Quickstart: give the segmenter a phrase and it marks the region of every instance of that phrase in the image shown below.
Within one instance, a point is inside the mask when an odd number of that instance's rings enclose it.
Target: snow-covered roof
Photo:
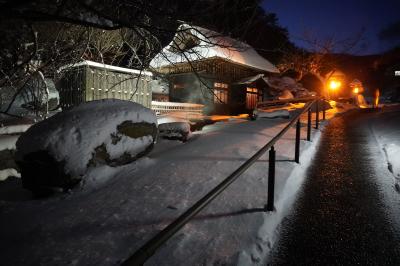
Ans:
[[[263,71],[274,73],[279,73],[279,70],[271,63],[260,55],[249,45],[229,37],[225,36],[213,31],[199,27],[186,24],[181,24],[171,43],[163,49],[161,53],[157,54],[150,63],[150,66],[157,69],[166,66],[179,63],[185,63],[189,60],[193,62],[194,61],[210,58],[221,58],[228,61]],[[190,47],[185,47],[188,40],[192,41]]]
[[[257,80],[261,79],[265,82],[266,82],[264,78],[264,74],[257,74],[257,75],[249,77],[244,78],[240,80],[235,84],[250,84],[257,81]]]
[[[69,64],[62,67],[58,70],[61,71],[72,67],[85,66],[89,66],[96,67],[112,71],[133,74],[138,74],[143,75],[150,76],[154,75],[151,72],[142,70],[132,69],[120,67],[115,66],[97,62],[86,60],[84,60],[73,64]]]

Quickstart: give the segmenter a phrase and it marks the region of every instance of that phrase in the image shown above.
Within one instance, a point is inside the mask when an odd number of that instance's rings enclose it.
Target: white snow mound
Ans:
[[[391,143],[385,147],[385,149],[392,173],[398,178],[400,177],[400,155],[399,157],[400,151],[400,146],[397,145],[393,143]]]
[[[65,172],[74,176],[83,175],[96,147],[104,144],[112,159],[120,157],[127,151],[131,154],[140,153],[153,142],[153,136],[146,136],[134,139],[124,135],[120,136],[120,140],[117,144],[113,144],[110,135],[117,133],[115,128],[123,122],[128,121],[135,123],[145,122],[157,125],[156,117],[153,111],[138,104],[133,102],[114,99],[105,99],[82,104],[69,110],[59,113],[48,119],[34,125],[20,137],[17,143],[17,147],[16,160],[22,160],[25,155],[45,149],[55,160],[65,162]]]
[[[6,168],[8,169],[4,169],[0,170],[0,181],[4,181],[5,180],[9,177],[13,176],[14,177],[20,178],[21,177],[20,173],[16,170],[12,168]]]

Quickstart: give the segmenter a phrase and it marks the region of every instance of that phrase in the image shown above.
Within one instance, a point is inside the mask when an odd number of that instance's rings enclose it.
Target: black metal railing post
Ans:
[[[315,104],[316,106],[316,121],[315,128],[318,129],[319,127],[319,100],[317,100]]]
[[[311,141],[311,128],[312,124],[311,120],[312,116],[312,112],[310,108],[308,111],[308,115],[307,130],[307,141]]]
[[[273,211],[274,209],[274,196],[275,176],[275,160],[276,152],[274,148],[274,146],[271,146],[269,153],[269,158],[268,177],[268,199],[266,209],[266,211]]]
[[[295,162],[297,163],[301,162],[299,161],[300,153],[300,133],[301,127],[300,120],[299,118],[296,124],[296,131],[295,148]]]

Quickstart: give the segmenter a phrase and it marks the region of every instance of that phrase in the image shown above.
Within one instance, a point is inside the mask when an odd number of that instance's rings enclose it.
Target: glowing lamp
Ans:
[[[359,88],[357,87],[356,86],[353,90],[354,93],[357,94],[359,93]]]
[[[337,89],[341,86],[341,82],[339,81],[331,80],[329,84],[329,88],[332,90],[336,90]]]

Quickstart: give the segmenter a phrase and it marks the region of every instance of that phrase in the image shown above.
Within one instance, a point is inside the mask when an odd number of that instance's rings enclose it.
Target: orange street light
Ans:
[[[333,91],[337,90],[341,85],[341,82],[340,81],[332,80],[331,80],[329,84],[329,88]]]
[[[360,88],[356,87],[353,89],[354,94],[358,94],[360,90],[358,89]]]

